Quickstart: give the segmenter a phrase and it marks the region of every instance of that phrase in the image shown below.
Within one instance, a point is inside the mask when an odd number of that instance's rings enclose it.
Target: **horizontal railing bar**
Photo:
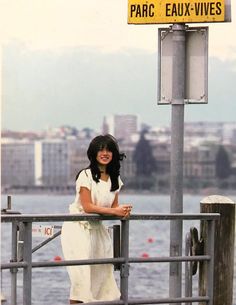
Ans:
[[[32,266],[33,268],[40,267],[50,267],[65,266],[82,265],[86,265],[107,264],[111,264],[124,263],[126,259],[122,258],[112,258],[108,259],[97,259],[75,260],[71,260],[55,262],[32,262]],[[143,262],[141,263],[168,262],[173,262],[200,261],[208,261],[212,258],[211,257],[206,255],[207,256],[203,256],[189,257],[190,256],[183,257],[177,256],[179,257],[166,257],[144,258],[130,258],[128,259],[128,263],[136,263]]]
[[[122,300],[116,299],[118,300],[110,301],[106,301],[90,302],[89,302],[85,304],[94,305],[123,305],[124,303],[124,301]]]
[[[71,260],[51,262],[32,262],[32,268],[43,267],[52,267],[65,266],[84,265],[106,264],[108,264],[124,263],[125,260],[122,258],[104,258],[100,259],[96,259],[76,260]],[[28,266],[28,264],[24,262],[13,262],[11,263],[4,263],[0,265],[1,269],[24,268]]]
[[[108,264],[113,264],[122,263],[126,262],[124,258],[120,257],[121,258],[109,258],[93,259],[75,260],[71,260],[52,262],[32,262],[32,268],[49,267],[67,266],[82,265]],[[212,258],[211,257],[207,255],[204,255],[200,256],[186,256],[164,257],[159,257],[141,258],[131,257],[128,259],[128,263],[149,263],[160,262],[158,263],[165,262],[175,262],[198,261],[208,261]],[[27,267],[27,264],[23,262],[13,262],[11,263],[1,264],[1,269],[3,269],[22,268]]]
[[[32,262],[32,268],[47,267],[70,266],[81,265],[94,265],[107,264],[111,264],[124,263],[125,260],[122,258],[113,258],[107,259],[103,258],[105,259],[92,259],[76,260],[72,260],[53,262]]]
[[[142,263],[163,262],[177,262],[196,261],[209,261],[211,258],[211,256],[207,255],[203,255],[201,256],[184,256],[166,257],[158,257],[140,258],[129,258],[129,263]]]
[[[207,302],[211,299],[207,296],[203,296],[205,297],[198,296],[200,297],[192,297],[174,298],[165,298],[159,299],[161,298],[153,299],[130,299],[128,302],[128,304],[162,304],[175,303],[179,303],[198,302]],[[92,303],[87,303],[87,305],[92,305]]]
[[[15,221],[26,222],[45,222],[68,221],[91,221],[112,220],[116,220],[125,219],[120,217],[92,214],[82,214],[84,215],[78,214],[55,214],[51,215],[45,214],[31,214],[11,215],[1,214],[1,222],[11,222]],[[219,219],[220,215],[219,213],[209,213],[187,214],[178,213],[168,214],[164,214],[132,214],[127,220],[215,220]]]
[[[12,262],[8,263],[3,263],[0,265],[0,269],[7,269],[20,268],[24,268],[28,266],[29,265],[25,262]]]
[[[174,298],[165,298],[159,299],[161,298],[153,299],[132,299],[134,298],[128,299],[128,304],[132,305],[139,304],[159,304],[178,303],[186,303],[193,302],[191,303],[198,302],[209,302],[210,298],[207,296],[200,296],[196,297],[192,297]],[[121,300],[116,300],[118,301],[111,301],[95,302],[91,302],[85,304],[89,305],[116,305],[123,304],[125,303]]]

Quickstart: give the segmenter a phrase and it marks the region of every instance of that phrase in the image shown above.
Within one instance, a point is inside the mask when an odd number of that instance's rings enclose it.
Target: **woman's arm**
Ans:
[[[119,206],[118,203],[118,195],[117,193],[113,202],[112,207],[104,207],[98,206],[92,203],[91,194],[90,190],[89,190],[85,187],[81,187],[80,190],[80,198],[82,206],[85,212],[86,213],[90,213],[105,214],[126,217],[129,215],[130,211],[130,205],[123,205]],[[128,210],[129,212],[127,216],[127,214]]]
[[[113,202],[111,207],[114,208],[118,207],[119,206],[118,201],[118,191],[115,196],[115,198]]]
[[[126,214],[125,212],[125,217],[129,217],[130,215],[130,213],[132,209],[132,205],[128,204],[123,205],[121,207],[125,210]],[[111,207],[114,208],[119,207],[118,200],[118,191],[115,196],[115,198],[113,202]]]

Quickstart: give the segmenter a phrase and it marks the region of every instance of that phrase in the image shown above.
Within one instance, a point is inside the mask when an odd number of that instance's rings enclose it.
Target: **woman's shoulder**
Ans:
[[[90,169],[87,168],[80,171],[77,176],[76,183],[76,188],[77,192],[79,192],[81,187],[85,187],[89,189],[90,191],[92,183],[92,178]]]
[[[91,170],[90,168],[84,168],[86,169],[82,169],[77,175],[76,181],[77,180],[83,178],[87,179],[86,178],[90,179],[92,177]]]

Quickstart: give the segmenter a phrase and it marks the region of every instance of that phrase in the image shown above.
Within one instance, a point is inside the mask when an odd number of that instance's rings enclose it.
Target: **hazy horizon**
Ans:
[[[3,49],[3,60],[2,64],[3,78],[2,128],[13,130],[33,130],[38,131],[50,127],[58,127],[62,125],[74,126],[79,129],[87,127],[97,130],[101,128],[103,117],[110,114],[134,114],[140,116],[140,121],[151,126],[157,126],[170,125],[171,105],[157,105],[157,54],[135,49],[119,52],[105,53],[93,48],[69,48],[58,53],[53,51],[37,50],[30,50],[20,44],[13,44]],[[208,104],[185,105],[185,121],[212,121],[222,122],[235,121],[235,104],[236,88],[235,84],[236,72],[233,68],[233,62],[210,57],[209,62],[209,76],[208,85],[209,97]]]

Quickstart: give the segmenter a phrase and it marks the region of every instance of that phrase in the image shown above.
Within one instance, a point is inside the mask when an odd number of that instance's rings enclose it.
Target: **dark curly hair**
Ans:
[[[87,167],[90,168],[92,175],[94,181],[98,183],[100,178],[101,178],[101,174],[100,170],[98,166],[97,157],[97,153],[102,150],[106,149],[112,152],[112,158],[111,162],[107,165],[106,171],[109,175],[111,180],[111,191],[116,191],[119,187],[119,185],[118,178],[120,174],[120,161],[122,161],[125,156],[124,152],[120,154],[118,144],[115,138],[108,134],[106,135],[100,135],[94,138],[91,142],[88,148],[87,153],[88,158],[91,164]],[[81,171],[77,174],[76,179],[77,179]]]

